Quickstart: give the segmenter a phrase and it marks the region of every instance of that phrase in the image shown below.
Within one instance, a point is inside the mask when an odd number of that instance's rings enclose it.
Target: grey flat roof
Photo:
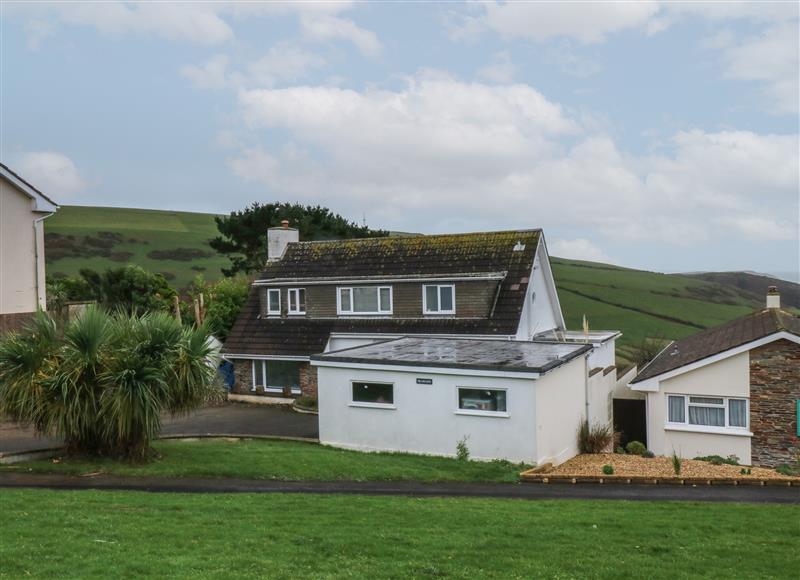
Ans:
[[[396,339],[311,356],[311,361],[319,361],[406,366],[420,366],[536,373],[544,373],[565,363],[592,349],[590,344],[465,339],[461,338],[433,338],[404,337]]]

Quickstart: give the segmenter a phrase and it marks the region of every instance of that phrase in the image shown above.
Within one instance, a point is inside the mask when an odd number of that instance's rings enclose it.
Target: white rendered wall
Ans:
[[[369,451],[402,451],[425,454],[455,456],[457,442],[466,435],[472,458],[491,459],[500,458],[531,463],[537,461],[535,397],[536,381],[530,379],[456,376],[420,372],[387,371],[318,367],[319,435],[322,443],[340,447]],[[490,388],[499,387],[507,388],[507,408],[509,417],[474,416],[457,414],[457,386]],[[394,383],[394,409],[370,408],[351,406],[351,383],[353,379]],[[417,385],[416,378],[432,379],[433,385]]]
[[[586,380],[586,361],[582,356],[545,375],[536,382],[536,397],[537,463],[541,465],[549,462],[557,465],[578,454],[577,441],[577,432],[586,412],[585,396]]]
[[[616,339],[610,339],[605,342],[593,345],[593,349],[589,355],[588,359],[589,369],[597,367],[605,368],[616,364],[615,355],[615,345]]]
[[[529,284],[517,333],[516,340],[530,340],[534,335],[558,328],[558,323],[556,319],[554,302],[550,294],[548,280],[540,257],[543,253],[541,244],[535,258]]]
[[[0,177],[0,314],[31,312],[36,311],[39,303],[36,288],[36,268],[34,220],[45,215],[33,212],[33,201],[26,195],[22,193],[4,179]],[[42,254],[39,261],[39,270],[41,277],[41,298],[44,299],[44,259]],[[40,227],[37,233],[43,250],[43,233]]]
[[[604,425],[611,424],[613,412],[612,396],[616,382],[616,375],[614,370],[607,373],[600,371],[590,376],[587,383],[589,400],[589,421],[591,425]]]
[[[698,456],[715,455],[727,456],[733,454],[737,455],[743,464],[750,464],[751,458],[750,437],[745,435],[707,433],[669,430],[666,425],[667,409],[666,394],[720,396],[749,398],[750,393],[749,376],[749,353],[746,352],[708,365],[661,382],[658,392],[647,392],[647,413],[648,447],[657,455],[668,455],[675,451],[682,457],[691,458]]]

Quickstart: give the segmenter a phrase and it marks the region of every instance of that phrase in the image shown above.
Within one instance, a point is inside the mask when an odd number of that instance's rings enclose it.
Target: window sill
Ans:
[[[350,402],[349,405],[351,407],[372,408],[379,409],[393,410],[397,407],[393,404],[370,403],[360,402]]]
[[[438,312],[425,311],[424,314],[426,316],[455,316],[456,312],[454,311],[436,311]]]
[[[712,434],[726,435],[748,437],[752,437],[753,433],[745,429],[741,429],[717,427],[708,427],[688,425],[669,424],[665,426],[665,430],[670,431],[689,432],[693,433]]]
[[[305,316],[306,314],[306,312],[288,312],[288,316]]]
[[[497,418],[509,418],[510,414],[507,412],[481,411],[477,410],[469,410],[459,409],[453,413],[457,415],[473,416],[477,416]]]

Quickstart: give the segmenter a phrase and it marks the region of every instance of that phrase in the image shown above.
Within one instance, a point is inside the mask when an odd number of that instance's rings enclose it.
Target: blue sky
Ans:
[[[662,271],[753,269],[798,279],[800,198],[798,127],[798,3],[554,3],[265,3],[20,3],[2,3],[2,122],[0,158],[62,203],[227,212],[257,201],[285,200],[319,204],[375,227],[428,233],[543,226],[552,254]]]

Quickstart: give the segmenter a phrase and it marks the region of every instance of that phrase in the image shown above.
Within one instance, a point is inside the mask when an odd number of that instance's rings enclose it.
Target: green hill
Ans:
[[[592,329],[615,329],[624,332],[619,344],[622,357],[646,337],[679,338],[742,315],[762,305],[766,289],[764,279],[742,281],[748,273],[726,273],[711,280],[692,275],[666,274],[624,268],[596,263],[553,258],[552,262],[562,307],[569,328],[580,329],[585,314]],[[48,276],[75,275],[84,267],[100,270],[132,262],[152,271],[163,273],[175,288],[185,288],[199,272],[209,281],[222,277],[220,268],[228,264],[228,259],[215,253],[207,243],[217,232],[212,214],[116,208],[65,206],[46,222]],[[800,285],[773,280],[785,294],[788,306],[799,307],[792,302],[800,289]]]

